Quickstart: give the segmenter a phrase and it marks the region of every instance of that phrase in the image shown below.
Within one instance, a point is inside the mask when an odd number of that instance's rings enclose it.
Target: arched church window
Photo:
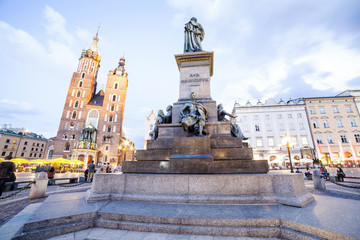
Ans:
[[[115,83],[114,85],[114,89],[118,89],[118,83]]]
[[[113,120],[113,116],[111,114],[109,117],[109,122],[112,122]]]
[[[77,114],[75,110],[72,115],[72,119],[76,119],[76,116]]]
[[[115,105],[113,103],[111,106],[111,111],[114,111],[115,109]]]
[[[94,70],[95,63],[93,61],[91,68],[91,72],[95,71]]]
[[[86,70],[88,65],[88,60],[85,61],[84,70]]]
[[[71,122],[69,128],[69,130],[74,130],[74,124],[75,123]]]
[[[74,105],[75,108],[78,108],[79,104],[79,101],[76,101]]]
[[[70,144],[68,141],[65,145],[65,151],[69,151],[70,149]]]
[[[76,97],[80,97],[81,95],[81,91],[79,89],[76,96]]]
[[[116,100],[116,95],[114,93],[112,100],[113,101],[115,102]]]
[[[86,125],[90,125],[90,124],[96,128],[98,127],[99,116],[99,112],[95,109],[91,109],[93,110],[89,111],[87,118]]]
[[[111,131],[111,126],[108,126],[108,129],[107,129],[110,134]]]
[[[85,73],[82,73],[81,77],[82,79],[85,78]]]
[[[103,142],[107,141],[106,140],[106,136],[103,136]]]
[[[83,85],[83,81],[80,81],[79,84],[80,89]]]
[[[64,132],[63,139],[63,140],[67,140],[68,138],[67,134],[65,133]]]

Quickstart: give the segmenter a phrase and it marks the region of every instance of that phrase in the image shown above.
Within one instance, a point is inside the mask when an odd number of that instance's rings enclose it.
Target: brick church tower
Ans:
[[[91,47],[82,51],[77,70],[73,74],[68,91],[57,135],[53,140],[48,152],[48,158],[54,158],[61,157],[69,159],[78,159],[87,163],[93,161],[99,163],[111,162],[113,164],[117,164],[121,163],[118,151],[118,146],[123,142],[122,130],[122,126],[125,102],[128,83],[127,73],[125,69],[125,59],[122,57],[117,68],[109,71],[105,92],[101,90],[97,92],[97,76],[100,65],[101,56],[100,56],[97,45],[99,40],[98,33],[94,37]]]

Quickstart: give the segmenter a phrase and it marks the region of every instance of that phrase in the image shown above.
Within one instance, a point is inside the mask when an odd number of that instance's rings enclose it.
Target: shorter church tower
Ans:
[[[53,158],[60,157],[71,159],[77,159],[83,161],[87,164],[92,161],[96,163],[104,163],[109,162],[113,164],[120,164],[121,162],[118,148],[124,137],[122,133],[122,126],[127,88],[128,84],[128,75],[125,69],[125,57],[120,58],[118,67],[113,70],[109,71],[105,91],[101,90],[97,92],[97,76],[100,65],[101,56],[100,56],[97,45],[99,40],[97,33],[90,48],[82,51],[78,66],[77,71],[73,73],[65,103],[57,135],[53,141],[54,147]]]

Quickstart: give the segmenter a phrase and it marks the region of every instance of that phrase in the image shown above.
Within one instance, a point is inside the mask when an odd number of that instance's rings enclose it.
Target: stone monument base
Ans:
[[[228,174],[224,175],[216,174],[207,175],[157,174],[96,174],[91,189],[88,191],[87,202],[93,202],[109,200],[138,201],[184,203],[219,204],[280,204],[298,207],[303,207],[315,200],[312,194],[305,191],[304,180],[302,174],[287,174],[270,173],[266,174]]]

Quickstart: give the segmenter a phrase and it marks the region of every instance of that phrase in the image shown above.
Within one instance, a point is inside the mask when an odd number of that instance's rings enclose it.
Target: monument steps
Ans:
[[[207,218],[177,217],[151,216],[113,213],[107,212],[95,212],[87,214],[81,214],[35,222],[26,224],[18,236],[14,237],[15,240],[36,239],[44,239],[90,228],[102,228],[122,230],[176,234],[205,235],[217,236],[249,237],[266,238],[295,239],[307,240],[326,239],[351,239],[349,237],[324,230],[289,221],[278,219],[229,219]]]

